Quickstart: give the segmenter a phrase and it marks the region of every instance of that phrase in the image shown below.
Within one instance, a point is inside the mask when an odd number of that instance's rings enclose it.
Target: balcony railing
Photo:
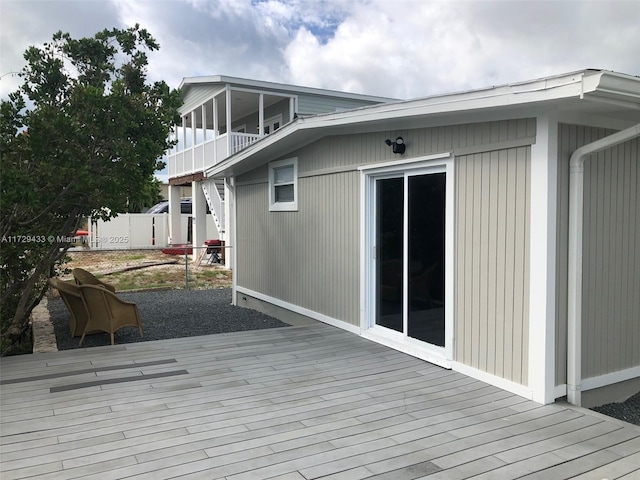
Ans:
[[[169,178],[173,177],[200,172],[220,162],[229,156],[238,152],[249,146],[259,140],[263,136],[256,134],[252,134],[231,132],[230,147],[230,154],[229,151],[227,134],[220,135],[213,139],[168,156]]]

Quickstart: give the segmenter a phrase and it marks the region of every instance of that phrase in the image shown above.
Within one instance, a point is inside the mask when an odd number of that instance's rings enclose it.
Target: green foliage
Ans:
[[[152,174],[140,191],[136,199],[130,199],[127,208],[126,213],[143,213],[151,207],[162,200],[162,183]]]
[[[168,139],[171,126],[179,121],[180,92],[169,88],[165,82],[148,83],[146,77],[147,51],[157,50],[158,45],[148,32],[137,25],[127,30],[104,30],[90,38],[72,39],[69,34],[59,32],[41,48],[30,46],[23,55],[28,64],[22,71],[23,85],[0,103],[0,285],[2,352],[25,331],[30,313],[44,295],[47,279],[60,264],[69,245],[64,239],[74,232],[83,217],[99,216],[105,219],[115,216],[117,212],[135,211],[133,207],[156,203],[160,187],[153,178],[154,171],[164,167],[161,157],[171,144]]]

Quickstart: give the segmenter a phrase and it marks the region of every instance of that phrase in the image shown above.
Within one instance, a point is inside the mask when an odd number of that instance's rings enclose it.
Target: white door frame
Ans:
[[[361,313],[360,324],[362,336],[420,358],[450,369],[453,358],[454,299],[454,232],[455,210],[455,191],[454,158],[451,152],[403,160],[369,165],[358,168],[361,172],[361,236],[360,241],[361,251]],[[419,175],[432,173],[446,173],[445,208],[445,346],[441,347],[408,337],[406,333],[397,332],[375,324],[375,273],[376,269],[375,250],[376,211],[375,206],[375,180],[385,178]]]
[[[282,114],[278,114],[276,115],[271,117],[264,120],[264,125],[262,130],[263,134],[266,127],[269,127],[269,134],[273,133],[275,131],[273,127],[275,123],[278,123],[280,129],[283,125],[282,120]]]

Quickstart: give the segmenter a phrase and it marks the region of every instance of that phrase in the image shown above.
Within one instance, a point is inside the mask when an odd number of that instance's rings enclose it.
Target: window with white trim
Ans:
[[[269,163],[269,207],[270,211],[297,211],[297,158],[290,158]]]

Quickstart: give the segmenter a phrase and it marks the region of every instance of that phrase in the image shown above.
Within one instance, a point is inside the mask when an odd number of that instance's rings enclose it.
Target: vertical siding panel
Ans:
[[[459,147],[460,145],[460,128],[462,128],[458,125],[455,125],[450,128],[451,134],[451,146],[455,149]]]
[[[515,240],[515,225],[517,213],[515,207],[517,173],[517,160],[514,155],[514,150],[509,150],[509,157],[507,179],[507,216],[508,220],[506,232],[505,267],[506,277],[506,283],[511,290],[515,284],[515,263],[513,247]],[[505,369],[505,378],[514,379],[513,370],[513,364],[511,360],[513,357],[513,334],[515,318],[514,305],[514,295],[506,295],[505,302],[505,340],[504,347]]]
[[[443,152],[445,150],[450,150],[452,147],[454,143],[454,134],[453,130],[455,130],[451,127],[445,127],[444,144]]]
[[[530,216],[530,147],[457,157],[457,167],[456,288],[456,360],[479,369],[526,385],[528,363],[520,356],[528,354],[528,277],[529,273],[528,252],[528,236]]]
[[[583,336],[582,340],[583,358],[583,377],[588,378],[640,365],[640,329],[638,320],[640,316],[640,279],[638,255],[640,233],[637,229],[640,202],[638,198],[638,139],[590,156],[585,163],[585,180],[583,240]],[[610,130],[571,125],[561,125],[559,156],[560,174],[565,175],[570,155],[576,148],[611,134]],[[566,265],[567,243],[568,206],[558,203],[558,265]],[[557,331],[564,332],[566,327],[566,272],[559,267],[557,277],[558,322]],[[557,359],[566,368],[564,361],[566,354],[566,334],[557,345]],[[568,191],[568,182],[562,179],[559,200],[564,198]],[[566,382],[566,376],[558,365],[557,383]]]
[[[490,156],[488,193],[489,201],[487,208],[489,215],[487,223],[488,229],[488,271],[487,275],[488,279],[487,284],[487,329],[488,333],[487,346],[487,371],[496,372],[496,346],[499,345],[498,340],[499,333],[496,327],[496,314],[497,306],[496,302],[498,281],[497,282],[498,256],[497,241],[498,215],[499,171],[498,152],[491,152]],[[497,142],[498,137],[494,138]],[[496,129],[498,133],[501,130]]]
[[[343,174],[299,178],[299,212],[268,212],[267,183],[238,186],[238,229],[237,250],[244,260],[240,265],[237,273],[238,285],[355,324],[359,318],[359,285],[357,275],[359,271],[357,250],[358,240],[358,172],[350,172]],[[327,196],[326,191],[342,192],[338,195]],[[293,283],[284,279],[292,277],[300,280]],[[322,253],[328,250],[331,254]]]
[[[606,298],[605,304],[600,304],[600,312],[601,314],[599,324],[604,332],[606,332],[606,341],[603,350],[601,347],[601,357],[606,363],[605,352],[609,351],[609,361],[612,366],[615,362],[618,346],[615,341],[615,332],[616,314],[614,300],[614,271],[612,267],[615,263],[615,247],[616,243],[615,238],[615,202],[613,196],[615,175],[614,174],[614,166],[612,162],[611,150],[608,149],[601,153],[604,158],[606,175],[605,176],[605,185],[613,185],[611,189],[602,186],[606,200],[603,215],[606,219],[607,227],[604,235],[605,241],[605,247],[602,270],[602,275],[605,280]],[[601,319],[608,318],[607,326]]]
[[[461,240],[458,246],[460,268],[461,272],[457,279],[461,287],[457,292],[461,297],[462,310],[458,317],[460,336],[458,340],[462,347],[462,355],[459,360],[468,365],[471,361],[471,353],[473,348],[472,341],[473,336],[471,326],[473,308],[472,273],[471,264],[472,266],[473,252],[468,247],[473,241],[473,228],[472,224],[473,214],[473,185],[470,181],[473,177],[473,162],[472,157],[467,156],[461,158],[459,195],[461,195],[459,203],[461,212],[460,221],[465,223],[463,228],[459,227],[458,233]]]
[[[488,299],[489,293],[493,288],[488,277],[489,265],[489,225],[490,207],[489,203],[490,191],[490,153],[483,153],[479,163],[481,171],[480,176],[481,187],[480,188],[480,201],[477,205],[480,210],[478,217],[479,219],[479,241],[478,245],[479,267],[477,271],[477,279],[479,294],[479,314],[478,318],[479,328],[479,344],[478,353],[479,359],[478,368],[486,372],[488,368],[488,345],[489,341],[488,318]]]
[[[619,218],[620,226],[621,249],[618,257],[619,285],[618,289],[619,295],[616,301],[618,305],[623,305],[625,299],[634,292],[629,287],[629,261],[632,257],[631,256],[629,229],[630,223],[630,209],[625,207],[625,205],[632,205],[630,198],[630,178],[633,173],[631,169],[631,159],[629,155],[631,143],[620,146],[619,158],[618,179],[620,190],[624,193],[618,197],[619,201],[618,208],[621,213]],[[631,358],[634,354],[630,350],[632,343],[629,338],[632,332],[623,324],[621,324],[620,338],[624,339],[621,346],[621,354],[619,368],[623,366],[625,358]],[[623,308],[620,313],[624,315]]]
[[[475,156],[467,156],[467,172],[465,186],[467,193],[467,199],[466,210],[468,217],[465,240],[465,257],[466,265],[464,277],[461,279],[465,284],[465,297],[464,299],[466,316],[464,320],[465,324],[465,353],[464,362],[468,365],[473,365],[473,336],[474,326],[473,322],[474,314],[473,292],[474,288],[473,280],[474,242],[473,238],[474,216],[474,209],[473,211],[474,199],[473,182],[474,174]]]
[[[603,345],[608,345],[610,341],[610,332],[611,318],[606,322],[600,320],[607,318],[610,301],[610,289],[609,280],[606,276],[606,267],[610,262],[610,249],[611,239],[610,235],[611,219],[610,215],[611,201],[610,193],[603,187],[596,177],[596,186],[600,200],[596,216],[588,220],[588,230],[595,227],[599,235],[598,250],[597,272],[596,279],[601,278],[605,280],[600,287],[600,301],[595,304],[596,309],[592,313],[591,322],[596,328],[596,334],[599,339],[598,344],[595,349],[597,353],[596,357],[599,361],[594,361],[590,367],[591,371],[596,368],[598,364],[602,364],[606,359],[602,357],[603,351]],[[604,173],[602,178],[606,185],[611,181],[611,166],[609,161],[604,161],[606,152],[599,152],[595,161]]]
[[[508,175],[509,159],[507,150],[498,151],[499,177],[499,183],[496,189],[498,193],[498,201],[496,218],[497,222],[496,273],[496,366],[495,374],[501,377],[505,377],[505,357],[504,346],[506,341],[505,332],[507,317],[505,309],[505,302],[508,295],[507,290],[508,286],[506,282],[506,260],[505,253],[507,248],[506,244],[507,226],[510,220],[507,215],[507,207],[509,200],[507,196]]]
[[[523,351],[522,347],[523,333],[524,291],[520,290],[524,284],[524,251],[526,227],[526,210],[525,199],[518,195],[515,199],[515,219],[516,223],[515,234],[515,239],[513,248],[514,268],[514,288],[515,290],[513,312],[513,350],[512,354],[513,364],[513,373],[512,377],[517,383],[522,383],[522,359]],[[524,149],[517,149],[516,154],[516,184],[518,190],[526,192],[526,162],[524,156]]]
[[[475,162],[475,156],[471,155],[466,157],[466,169],[465,186],[467,193],[467,202],[465,208],[468,220],[465,235],[465,271],[463,281],[465,285],[465,310],[466,316],[464,320],[465,324],[465,353],[464,362],[469,365],[473,365],[473,354],[475,346],[473,342],[474,334],[474,316],[477,310],[474,310],[474,278],[473,273],[474,251],[473,247],[474,243],[473,234],[474,236],[474,190],[473,186]]]
[[[486,145],[484,144],[489,144],[491,140],[491,126],[490,122],[488,122],[480,124],[481,135],[482,137],[482,143],[480,144]]]
[[[611,292],[611,307],[614,312],[614,316],[613,334],[610,340],[609,347],[611,352],[615,352],[612,364],[613,370],[619,370],[622,363],[622,359],[625,355],[624,349],[625,345],[619,341],[625,337],[621,337],[621,307],[620,305],[622,286],[620,273],[622,269],[621,260],[621,250],[623,246],[622,231],[622,225],[623,207],[621,203],[623,199],[623,195],[616,195],[615,192],[623,192],[620,175],[624,173],[623,165],[621,161],[620,156],[623,150],[618,146],[612,149],[610,160],[612,164],[612,209],[611,216],[613,225],[611,230],[613,238],[611,253],[611,261],[610,266],[614,267],[610,270]]]
[[[458,128],[459,128],[458,145],[460,147],[465,147],[468,145],[467,141],[468,129],[468,125],[464,124],[466,125],[459,125]]]
[[[471,245],[473,249],[472,278],[472,308],[476,313],[473,318],[472,323],[472,337],[471,342],[474,347],[472,356],[471,365],[477,368],[480,366],[480,362],[481,322],[479,312],[481,312],[480,291],[482,280],[480,277],[481,261],[481,243],[482,213],[481,209],[482,195],[482,154],[474,155],[473,170],[473,220],[472,241]]]
[[[455,179],[455,190],[457,193],[457,207],[454,215],[456,228],[455,233],[455,275],[455,279],[463,279],[465,272],[465,264],[466,208],[466,182],[465,184],[467,162],[466,157],[462,156],[455,159],[455,170],[456,174]],[[466,293],[464,281],[457,280],[457,285],[455,299],[455,317],[457,321],[454,322],[454,359],[460,362],[464,363],[465,359],[464,350],[466,315],[465,303]]]
[[[530,119],[525,119],[526,125],[526,135],[529,136],[535,136],[536,134],[536,130],[537,126],[536,124],[537,120],[534,118],[528,118]]]
[[[482,145],[483,141],[481,128],[478,128],[478,124],[474,124],[472,129],[473,133],[473,138],[472,145],[476,146],[477,145]]]

